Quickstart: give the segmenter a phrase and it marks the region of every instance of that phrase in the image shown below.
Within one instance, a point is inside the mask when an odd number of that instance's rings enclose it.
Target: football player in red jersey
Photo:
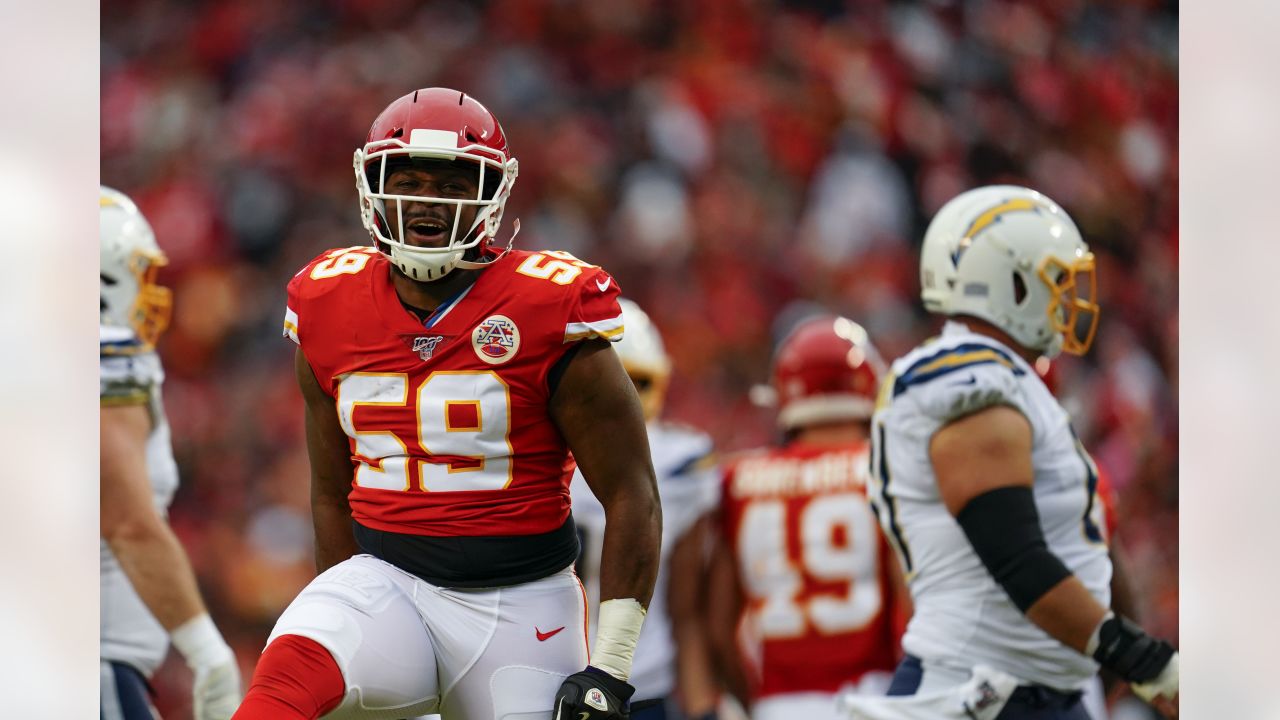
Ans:
[[[720,549],[711,568],[712,638],[729,690],[748,706],[753,720],[837,718],[836,697],[839,689],[883,693],[898,656],[898,639],[909,611],[900,577],[865,495],[869,440],[868,429],[882,364],[864,329],[847,318],[824,316],[804,321],[783,340],[775,354],[772,382],[779,409],[778,421],[787,438],[781,447],[745,452],[726,467],[722,491]],[[748,677],[739,660],[739,640],[749,645],[755,677]]]
[[[610,344],[624,331],[617,284],[604,270],[563,253],[491,248],[518,171],[499,122],[481,103],[456,90],[431,87],[393,101],[375,121],[354,163],[363,219],[374,243],[324,252],[289,282],[285,334],[297,343],[296,374],[305,399],[305,426],[311,466],[318,576],[287,608],[271,634],[237,718],[399,718],[438,711],[445,719],[626,718],[632,655],[656,575],[661,517],[640,401]],[[576,462],[607,514],[597,638],[588,663],[584,592],[572,568],[579,548],[570,511],[569,484]]]

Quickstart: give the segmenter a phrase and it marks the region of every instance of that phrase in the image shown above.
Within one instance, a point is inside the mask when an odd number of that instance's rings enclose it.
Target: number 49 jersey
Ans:
[[[572,344],[593,337],[618,340],[624,331],[617,284],[605,271],[562,252],[510,251],[479,272],[473,284],[442,304],[424,323],[401,304],[392,283],[390,264],[372,247],[361,246],[325,252],[305,267],[289,282],[284,334],[298,343],[322,388],[334,398],[340,423],[349,437],[352,457],[352,487],[349,498],[353,519],[365,527],[385,532],[434,537],[521,536],[549,533],[569,521],[569,482],[575,466],[565,442],[549,415],[550,375]]]
[[[891,585],[887,563],[892,561],[865,494],[869,453],[865,444],[837,447],[794,444],[779,449],[764,450],[743,456],[726,469],[722,494],[722,527],[735,558],[745,598],[747,622],[758,642],[760,682],[759,697],[788,693],[837,691],[841,686],[857,682],[867,671],[893,671],[897,644],[888,599]]]

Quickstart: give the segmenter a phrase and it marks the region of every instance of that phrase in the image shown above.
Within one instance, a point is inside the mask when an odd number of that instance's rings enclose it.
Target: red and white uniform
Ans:
[[[304,267],[289,283],[284,333],[299,344],[322,388],[334,397],[340,423],[349,436],[352,456],[351,509],[362,554],[334,566],[313,581],[284,613],[270,637],[296,633],[328,648],[342,671],[348,695],[330,717],[403,717],[429,712],[477,718],[549,709],[559,683],[586,664],[585,597],[571,567],[578,549],[570,516],[569,484],[576,465],[548,410],[558,364],[577,342],[590,338],[619,339],[623,330],[617,284],[603,270],[564,253],[510,251],[479,272],[474,283],[422,321],[401,304],[392,284],[390,264],[372,247],[328,251]]]
[[[623,327],[616,283],[600,268],[548,254],[512,250],[480,274],[476,282],[429,320],[429,328],[401,304],[392,285],[388,262],[371,248],[363,247],[323,254],[294,277],[287,289],[292,332],[323,388],[336,399],[342,424],[351,439],[355,475],[350,499],[354,520],[376,529],[430,536],[528,535],[554,530],[568,518],[573,460],[549,413],[548,373],[570,344],[589,337],[619,338]]]
[[[866,444],[838,447],[792,443],[781,448],[753,452],[736,460],[726,469],[722,497],[722,527],[735,558],[746,606],[744,625],[755,647],[748,650],[758,666],[753,717],[835,717],[835,692],[875,679],[886,681],[894,666],[897,643],[888,602],[890,583],[887,563],[892,561],[864,492],[869,465]]]

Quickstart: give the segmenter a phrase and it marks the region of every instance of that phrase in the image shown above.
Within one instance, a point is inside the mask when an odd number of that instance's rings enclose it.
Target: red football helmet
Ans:
[[[459,91],[443,88],[426,88],[409,93],[391,103],[374,121],[364,146],[354,152],[354,166],[363,222],[378,249],[408,276],[421,281],[438,280],[456,267],[479,268],[488,263],[481,256],[498,231],[507,199],[518,174],[518,163],[509,153],[506,137],[497,118],[479,102]],[[475,198],[405,195],[386,192],[385,181],[398,164],[414,159],[463,160],[475,163],[478,174],[477,190]],[[411,202],[453,205],[454,217],[449,243],[442,247],[421,247],[405,243],[403,203]],[[467,206],[479,207],[472,226],[460,232],[461,211]],[[396,203],[398,227],[391,227],[386,209],[390,202]],[[463,256],[474,247],[469,260]]]
[[[822,316],[802,321],[779,345],[773,362],[772,380],[778,406],[778,422],[785,430],[831,422],[869,419],[873,412],[879,382],[884,373],[881,359],[864,328],[847,318],[834,316]]]

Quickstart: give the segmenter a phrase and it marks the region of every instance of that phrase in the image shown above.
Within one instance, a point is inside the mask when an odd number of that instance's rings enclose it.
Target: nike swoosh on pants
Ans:
[[[535,626],[535,632],[536,636],[539,641],[545,641],[557,634],[565,629],[565,625],[545,633],[541,631]]]

